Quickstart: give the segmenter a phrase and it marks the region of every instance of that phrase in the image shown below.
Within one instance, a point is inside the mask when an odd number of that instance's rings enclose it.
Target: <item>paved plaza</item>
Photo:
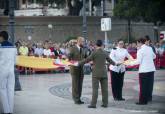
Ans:
[[[20,77],[20,81],[22,85],[23,91],[17,92],[15,92],[15,107],[14,114],[165,114],[165,107],[164,109],[165,103],[165,70],[160,70],[156,72],[155,77],[154,93],[153,98],[153,102],[152,102],[145,106],[139,106],[135,105],[135,103],[138,99],[138,75],[136,71],[128,71],[125,76],[125,82],[123,90],[123,95],[125,99],[126,97],[126,101],[114,101],[112,97],[111,87],[109,78],[109,107],[107,108],[103,108],[99,105],[101,105],[101,93],[99,90],[99,96],[98,100],[97,107],[96,109],[88,109],[87,107],[90,102],[91,98],[91,75],[85,75],[84,79],[82,100],[86,103],[82,105],[75,105],[72,100],[71,95],[71,79],[70,74],[66,73],[48,74],[25,75],[21,75]]]

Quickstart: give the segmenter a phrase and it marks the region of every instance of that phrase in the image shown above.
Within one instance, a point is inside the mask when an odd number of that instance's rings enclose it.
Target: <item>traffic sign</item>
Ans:
[[[111,29],[111,18],[102,18],[101,21],[101,31],[110,31]]]
[[[160,39],[161,39],[165,40],[165,31],[160,31]]]

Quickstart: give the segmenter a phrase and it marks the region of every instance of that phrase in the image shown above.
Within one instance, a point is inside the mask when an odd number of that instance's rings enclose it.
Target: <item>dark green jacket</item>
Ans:
[[[93,61],[93,65],[92,74],[93,77],[107,77],[107,73],[106,62],[107,61],[111,64],[115,64],[109,57],[107,52],[100,48],[100,49],[95,50],[90,56],[83,60],[79,62],[80,65],[84,64],[90,61]]]
[[[86,56],[86,53],[84,49],[82,47],[80,52],[80,50],[79,50],[77,46],[72,46],[74,47],[70,47],[69,51],[70,51],[68,55],[68,59],[71,60],[75,61],[79,61],[83,60]],[[81,66],[70,66],[70,73],[76,75],[80,73],[80,71],[82,75],[83,73],[83,65],[79,65]]]

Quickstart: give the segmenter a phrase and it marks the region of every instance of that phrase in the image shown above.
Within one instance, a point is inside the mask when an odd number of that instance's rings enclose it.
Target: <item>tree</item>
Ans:
[[[163,24],[165,21],[165,12],[164,14],[165,8],[165,1],[163,0],[118,0],[118,2],[115,7],[114,11],[114,15],[117,17],[122,18],[128,20],[128,29],[130,28],[131,22],[133,20],[135,21],[142,20],[146,22],[152,22],[155,26],[159,26]],[[129,34],[131,34],[130,30],[127,31],[129,31]]]
[[[156,41],[158,41],[159,37],[158,32],[159,34],[158,29],[158,27],[162,25],[163,25],[163,24],[165,21],[165,15],[164,10],[165,12],[165,6],[164,8],[165,4],[165,1],[163,0],[149,0],[146,6],[142,5],[144,6],[141,6],[141,10],[142,9],[145,11],[141,11],[141,15],[142,19],[146,22],[152,22],[154,25],[154,36]]]
[[[132,36],[131,33],[131,21],[134,20],[140,19],[139,18],[139,13],[137,9],[137,7],[136,0],[119,0],[114,9],[114,16],[124,19],[128,20],[127,21],[128,29],[128,42],[130,42]]]

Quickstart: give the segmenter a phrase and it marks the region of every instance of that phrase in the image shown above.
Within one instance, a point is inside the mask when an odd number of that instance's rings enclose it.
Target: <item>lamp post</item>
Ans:
[[[15,34],[14,25],[15,24],[14,17],[14,2],[15,4],[14,0],[9,0],[9,33],[11,40],[11,42],[14,44],[15,37],[14,32]]]
[[[92,16],[92,0],[89,0],[89,16]]]
[[[53,38],[52,37],[52,33],[53,25],[52,24],[48,24],[49,34],[49,39]]]
[[[105,8],[104,0],[101,0],[101,16],[104,16],[104,9],[105,11],[104,6]]]
[[[84,38],[85,38],[86,41],[87,39],[87,23],[86,10],[86,0],[83,0],[83,28],[81,29],[83,29],[82,33]]]

